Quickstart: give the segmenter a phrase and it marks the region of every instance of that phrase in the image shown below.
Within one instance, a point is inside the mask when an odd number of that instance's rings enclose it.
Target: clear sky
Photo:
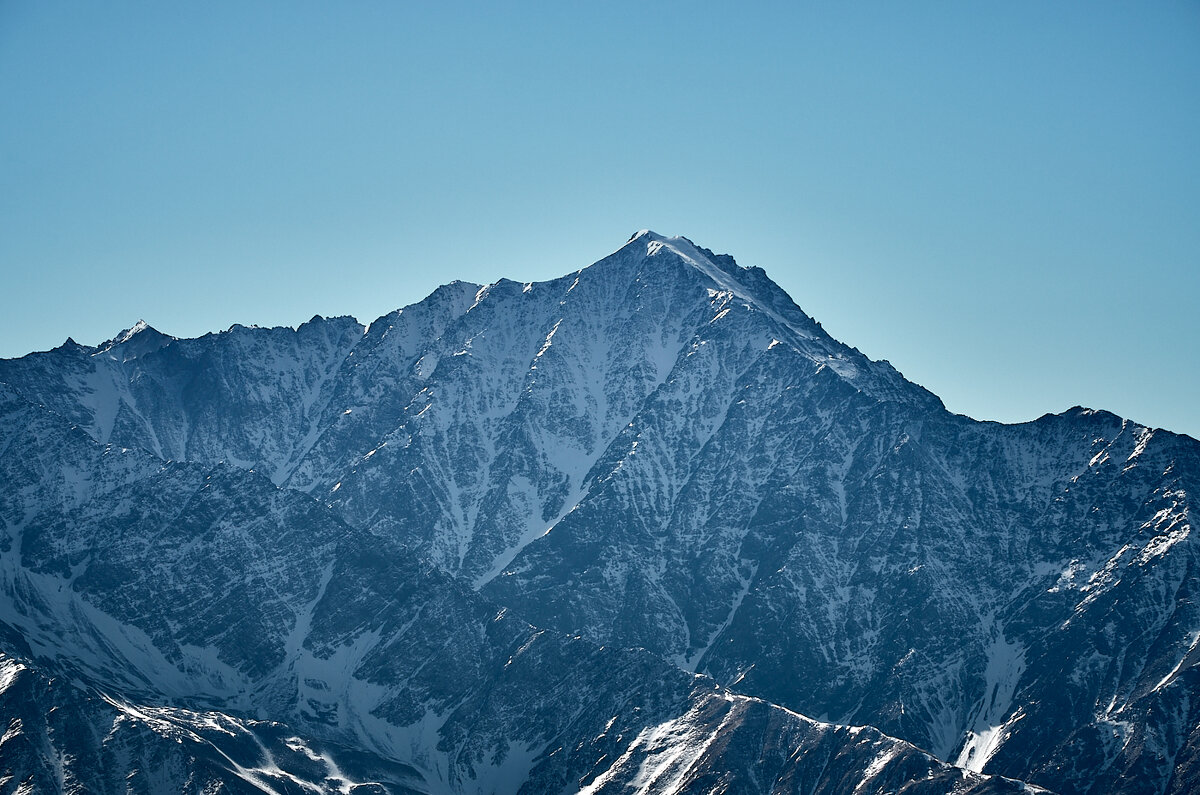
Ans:
[[[94,345],[141,318],[170,335],[193,336],[233,324],[295,325],[318,313],[370,319],[419,299],[446,280],[550,279],[603,257],[639,227],[681,236],[765,270],[833,334],[939,394],[951,410],[984,419],[1023,421],[1080,403],[1200,437],[1200,2],[666,3],[145,3],[0,1],[0,357],[53,347],[68,337]]]

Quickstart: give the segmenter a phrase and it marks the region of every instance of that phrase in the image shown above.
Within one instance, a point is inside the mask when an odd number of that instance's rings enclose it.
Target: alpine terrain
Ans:
[[[936,396],[830,336],[763,273],[681,239],[642,231],[602,261],[547,283],[446,284],[423,301],[370,322],[318,316],[296,329],[246,327],[180,340],[140,323],[97,347],[74,343],[0,363],[0,792],[707,793],[1004,793],[1183,793],[1200,791],[1200,559],[1189,516],[1200,487],[1200,441],[1082,407],[1012,426],[950,414]]]

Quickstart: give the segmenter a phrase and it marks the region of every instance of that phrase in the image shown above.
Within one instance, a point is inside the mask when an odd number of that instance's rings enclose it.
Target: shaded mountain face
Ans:
[[[840,792],[861,782],[869,791],[1018,792],[1024,786],[1002,778],[970,775],[876,729],[819,723],[758,699],[733,693],[644,650],[600,646],[582,637],[535,628],[397,542],[348,526],[327,506],[298,491],[279,489],[264,476],[234,466],[167,462],[143,451],[103,444],[0,386],[4,538],[0,554],[0,708],[8,727],[0,741],[0,791],[145,792],[480,792],[729,790],[751,792]]]
[[[1013,427],[950,415],[935,396],[829,336],[761,272],[683,240],[642,232],[609,258],[550,283],[448,284],[420,303],[371,322],[316,318],[296,330],[242,328],[181,341],[139,324],[96,349],[76,344],[0,363],[1,618],[27,647],[26,669],[49,663],[115,699],[287,724],[302,737],[410,766],[430,791],[644,790],[851,791],[860,779],[879,792],[920,780],[928,791],[1010,785],[949,766],[1021,779],[1064,792],[1187,791],[1196,785],[1197,587],[1189,512],[1200,474],[1200,442],[1081,408]]]

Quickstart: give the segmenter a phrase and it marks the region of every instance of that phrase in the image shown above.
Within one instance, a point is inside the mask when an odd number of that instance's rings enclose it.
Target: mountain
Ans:
[[[1200,473],[1200,442],[1082,408],[1011,427],[950,414],[934,395],[832,338],[761,271],[679,239],[642,231],[607,259],[548,283],[451,284],[364,327],[351,318],[316,318],[296,329],[235,328],[192,340],[170,338],[141,323],[96,348],[74,344],[0,363],[0,619],[22,645],[0,649],[30,675],[67,677],[112,703],[224,716],[248,736],[264,736],[253,720],[286,724],[305,748],[351,749],[380,786],[460,792],[626,789],[645,791],[863,791],[1005,789],[1016,779],[1063,792],[1186,792],[1198,785],[1196,550],[1188,516]],[[227,782],[220,763],[202,773]]]
[[[236,466],[165,462],[143,451],[104,445],[9,391],[2,394],[6,535],[0,566],[5,632],[0,634],[0,695],[9,724],[0,746],[0,787],[8,791],[119,791],[130,781],[147,791],[285,791],[506,792],[588,788],[595,793],[643,785],[654,791],[707,782],[742,791],[777,791],[795,781],[814,792],[837,792],[860,779],[879,792],[912,782],[915,792],[1017,792],[1018,784],[962,772],[873,729],[824,725],[753,698],[734,694],[642,650],[605,649],[582,638],[536,629],[403,548],[347,526],[319,502]]]

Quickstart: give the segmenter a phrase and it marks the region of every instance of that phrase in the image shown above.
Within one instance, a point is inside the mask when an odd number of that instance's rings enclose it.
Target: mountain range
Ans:
[[[603,260],[548,283],[447,284],[422,301],[371,322],[317,317],[295,329],[240,327],[194,339],[175,339],[140,322],[98,347],[73,342],[0,365],[0,792],[942,792],[1183,793],[1200,790],[1200,583],[1189,512],[1200,487],[1200,441],[1082,407],[1012,426],[952,415],[935,395],[830,336],[761,271],[682,239],[642,231]]]

